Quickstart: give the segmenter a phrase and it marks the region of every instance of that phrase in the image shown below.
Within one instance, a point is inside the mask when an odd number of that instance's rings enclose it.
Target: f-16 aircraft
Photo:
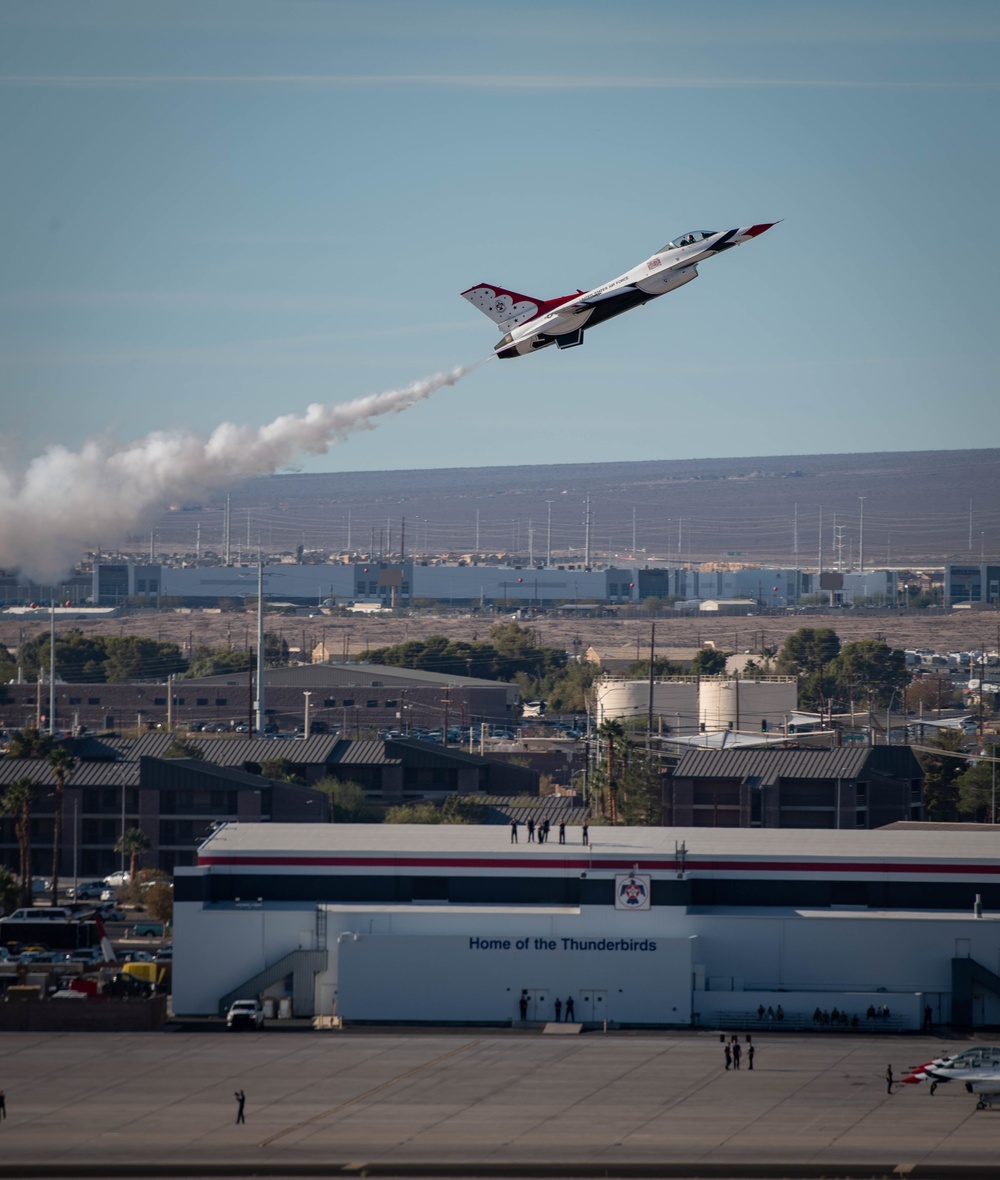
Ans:
[[[996,1073],[990,1078],[981,1078],[977,1080],[966,1081],[965,1086],[967,1092],[977,1095],[976,1109],[981,1110],[1000,1102],[1000,1073]]]
[[[725,231],[691,231],[672,240],[650,257],[622,275],[593,289],[544,301],[490,284],[479,284],[463,292],[462,296],[492,319],[504,334],[494,350],[499,358],[509,358],[529,354],[554,343],[560,350],[583,344],[584,331],[686,284],[698,276],[697,265],[707,259],[742,244],[763,233],[777,223],[764,223]]]
[[[955,1080],[966,1081],[1000,1081],[1000,1047],[978,1046],[957,1055],[938,1059],[912,1068],[909,1075],[901,1079],[902,1083],[918,1084],[927,1080],[930,1084],[930,1094],[934,1094],[939,1084]]]

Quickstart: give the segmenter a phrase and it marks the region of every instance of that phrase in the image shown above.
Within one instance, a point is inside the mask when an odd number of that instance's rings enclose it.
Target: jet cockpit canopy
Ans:
[[[719,231],[689,231],[668,242],[662,249],[660,253],[673,249],[679,249],[702,241],[715,235]]]

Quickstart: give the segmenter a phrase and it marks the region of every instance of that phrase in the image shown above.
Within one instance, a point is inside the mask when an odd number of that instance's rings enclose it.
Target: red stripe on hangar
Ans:
[[[677,874],[677,863],[673,860],[642,861],[632,858],[620,860],[580,858],[448,858],[363,856],[352,857],[252,855],[200,856],[198,866],[235,866],[315,868],[360,868],[429,869],[440,871],[451,869],[508,869],[614,871],[628,871],[638,866],[639,871]],[[828,872],[870,874],[897,874],[1000,875],[1000,863],[979,864],[931,863],[790,861],[697,861],[689,857],[685,863],[685,872],[803,873]]]

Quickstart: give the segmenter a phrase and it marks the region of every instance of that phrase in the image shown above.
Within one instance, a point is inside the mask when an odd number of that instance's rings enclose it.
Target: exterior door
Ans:
[[[577,1019],[586,1022],[602,1022],[608,1018],[607,1005],[607,989],[583,988],[580,994],[580,1000],[577,1012]]]
[[[553,1013],[550,1006],[548,989],[535,989],[529,988],[527,992],[528,1006],[528,1020],[539,1022],[553,1020]]]

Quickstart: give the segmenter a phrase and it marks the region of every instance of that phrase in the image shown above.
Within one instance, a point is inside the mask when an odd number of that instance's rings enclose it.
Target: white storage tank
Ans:
[[[701,678],[699,694],[699,719],[706,732],[730,729],[737,731],[758,733],[763,731],[765,721],[767,732],[781,733],[788,715],[796,709],[796,681],[794,677],[772,677],[750,679],[721,677],[717,678]]]
[[[653,686],[653,703],[654,729],[660,724],[672,732],[693,733],[698,727],[698,691],[696,678],[679,678],[674,679],[655,680]],[[626,721],[637,718],[646,721],[649,710],[649,680],[620,680],[608,679],[597,684],[597,724],[611,718]]]

